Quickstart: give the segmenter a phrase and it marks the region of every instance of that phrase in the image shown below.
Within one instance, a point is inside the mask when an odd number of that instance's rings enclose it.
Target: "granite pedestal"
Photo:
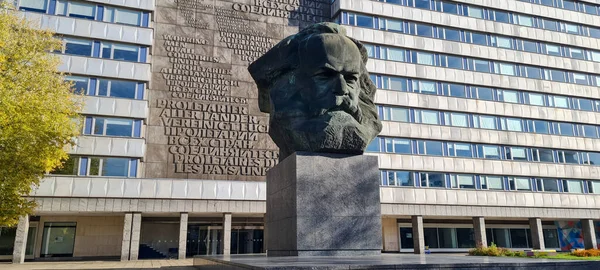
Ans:
[[[266,247],[268,256],[340,256],[379,255],[382,245],[382,234],[380,205],[378,158],[373,156],[296,152],[268,171],[267,178]]]

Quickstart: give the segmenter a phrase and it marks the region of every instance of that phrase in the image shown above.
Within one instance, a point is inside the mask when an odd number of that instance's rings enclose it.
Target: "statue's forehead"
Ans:
[[[301,48],[299,56],[300,66],[306,68],[318,68],[327,65],[333,65],[335,69],[343,69],[346,71],[359,73],[362,65],[362,60],[360,52],[357,46],[353,41],[346,37],[338,34],[324,34],[313,36],[306,40]]]

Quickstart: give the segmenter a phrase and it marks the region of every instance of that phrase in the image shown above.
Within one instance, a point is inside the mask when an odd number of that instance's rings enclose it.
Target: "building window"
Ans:
[[[519,93],[515,91],[507,90],[500,90],[499,92],[498,90],[499,100],[501,101],[511,103],[520,103]]]
[[[382,175],[384,178],[382,183],[384,183],[381,185],[388,186],[397,186],[414,187],[415,183],[414,179],[413,174],[412,172],[404,171],[382,171]]]
[[[129,119],[108,118],[94,117],[93,120],[93,135],[116,136],[133,137],[133,120]]]
[[[521,132],[523,131],[522,122],[520,119],[512,118],[503,118],[502,125],[502,130],[512,131]]]
[[[41,257],[72,257],[73,255],[75,241],[76,223],[72,222],[44,222],[41,252]]]
[[[132,99],[136,98],[136,92],[137,84],[136,82],[119,80],[107,79],[98,79],[98,88],[97,95],[102,96],[122,98],[127,98]]]
[[[449,143],[447,144],[448,150],[448,154],[449,156],[458,157],[471,158],[473,157],[473,153],[471,145],[466,143]]]
[[[563,183],[564,191],[570,193],[583,193],[583,181],[579,180],[563,180]]]
[[[579,164],[579,156],[577,152],[573,151],[558,150],[558,162],[560,163],[575,164]]]
[[[420,174],[421,186],[424,187],[428,187],[443,188],[446,186],[445,183],[445,175],[440,173],[418,173]]]
[[[589,153],[583,153],[584,160],[583,162],[584,164],[593,165],[600,165],[600,153],[597,153],[591,152]]]
[[[481,183],[482,189],[499,190],[503,190],[504,188],[504,182],[501,176],[482,176],[481,179]]]
[[[139,46],[128,45],[108,43],[103,42],[101,46],[101,58],[117,60],[131,61],[136,62],[138,61],[139,50]]]
[[[542,162],[548,162],[553,163],[554,161],[554,159],[553,150],[547,149],[534,149],[532,150],[533,156],[533,161]]]
[[[439,125],[440,121],[439,120],[439,113],[435,111],[430,111],[422,110],[417,112],[417,121],[418,123],[429,124]]]
[[[123,24],[139,26],[141,23],[142,13],[138,11],[129,10],[120,8],[106,7],[103,20],[106,22],[116,23]]]
[[[498,146],[484,145],[478,145],[477,147],[478,151],[478,155],[480,158],[489,159],[500,159],[500,153],[499,148]]]
[[[518,147],[506,147],[506,157],[508,160],[527,161],[527,153],[526,148]]]
[[[385,138],[384,143],[385,141],[385,151],[389,153],[407,154],[411,154],[412,152],[411,143],[410,145],[410,140],[405,139],[391,138]]]
[[[430,65],[434,65],[434,55],[430,53],[417,52],[416,55],[418,65],[419,64]]]
[[[443,151],[442,142],[434,141],[418,141],[418,154],[424,155],[437,156],[443,156]]]
[[[536,179],[537,186],[539,191],[550,192],[559,192],[558,180],[556,179]]]
[[[28,11],[40,12],[45,13],[47,9],[47,6],[48,0],[20,0],[20,2],[19,9],[23,10]]]
[[[525,191],[530,191],[531,189],[531,182],[529,178],[515,177],[509,177],[509,184],[510,190]]]
[[[469,189],[475,189],[475,183],[474,176],[472,175],[450,175],[451,185],[452,188]]]
[[[73,76],[66,76],[65,79],[73,83],[73,87],[72,88],[74,93],[79,94],[86,94],[88,89],[89,81],[89,79],[85,77]]]
[[[117,158],[109,157],[105,158],[91,157],[90,160],[90,165],[88,171],[88,175],[93,176],[104,176],[123,177],[127,177],[129,174],[129,158]]]
[[[413,91],[418,93],[427,94],[431,94],[435,95],[437,94],[436,83],[431,81],[427,81],[419,80],[417,81],[413,81]]]
[[[590,193],[599,194],[600,194],[600,181],[591,180],[587,182],[590,184],[588,184],[590,192]]]
[[[467,114],[457,113],[446,113],[444,114],[446,123],[446,125],[458,127],[468,127],[468,116]]]
[[[389,84],[385,89],[395,90],[398,91],[402,91],[406,92],[408,89],[407,80],[402,78],[393,77],[389,77]],[[383,80],[387,82],[388,81],[387,78]]]
[[[96,5],[92,4],[85,3],[79,2],[73,2],[62,0],[58,0],[56,6],[56,15],[60,15],[78,18],[94,20],[95,18],[95,13]]]
[[[62,53],[71,55],[88,56],[88,57],[92,55],[92,41],[79,39],[69,38],[65,38],[64,41],[64,50]]]
[[[62,167],[58,168],[57,167],[54,171],[50,172],[50,174],[61,175],[78,175],[80,163],[80,158],[77,156],[73,156],[69,155],[66,160],[62,162]]]

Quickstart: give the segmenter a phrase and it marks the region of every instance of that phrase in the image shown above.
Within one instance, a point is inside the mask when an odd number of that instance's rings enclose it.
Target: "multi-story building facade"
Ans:
[[[384,129],[365,154],[379,156],[384,252],[422,252],[423,246],[435,251],[463,251],[483,243],[518,249],[540,248],[563,249],[596,247],[596,231],[600,229],[600,129],[600,27],[600,1],[592,0],[253,0],[22,0],[15,2],[21,13],[40,27],[53,29],[64,42],[61,69],[86,96],[84,128],[64,168],[49,174],[31,196],[39,203],[35,215],[21,218],[18,228],[0,228],[0,257],[18,262],[25,258],[67,257],[118,257],[123,260],[215,254],[264,253],[265,174],[278,160],[277,148],[268,137],[268,116],[258,111],[256,88],[245,67],[284,37],[314,22],[334,21],[344,25],[349,36],[364,42],[370,53],[368,68],[378,88],[376,99]]]

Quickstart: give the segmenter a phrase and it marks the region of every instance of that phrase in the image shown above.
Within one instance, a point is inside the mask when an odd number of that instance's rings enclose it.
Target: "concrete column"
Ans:
[[[187,238],[188,218],[188,213],[181,213],[180,216],[180,223],[179,238],[178,255],[178,259],[185,259],[186,257]]]
[[[487,240],[485,222],[484,217],[473,217],[473,223],[475,238],[475,243],[477,247],[487,247]]]
[[[423,217],[421,216],[412,216],[412,230],[414,245],[414,253],[417,254],[424,254],[425,250],[424,236],[423,221]]]
[[[132,224],[133,214],[131,213],[126,213],[124,216],[124,220],[123,235],[121,253],[121,261],[128,261],[130,256],[131,240],[131,234]]]
[[[130,260],[134,261],[138,260],[139,250],[140,241],[141,223],[141,213],[133,213],[132,223],[131,236],[130,256]]]
[[[585,249],[597,249],[597,245],[596,234],[595,230],[594,221],[590,219],[584,219],[582,220],[581,220],[583,231],[584,245]]]
[[[543,233],[542,227],[541,220],[540,218],[530,218],[529,220],[530,226],[532,243],[533,249],[537,249],[544,250],[545,248],[544,238]]]
[[[14,242],[13,257],[12,262],[15,264],[20,264],[24,262],[25,257],[26,253],[26,249],[27,239],[29,227],[29,215],[20,216],[19,220],[16,233]]]
[[[230,213],[225,213],[223,217],[223,255],[230,255],[231,253],[231,230],[232,214]]]
[[[385,252],[399,252],[399,230],[396,218],[382,218],[382,243],[383,245],[382,250]]]

